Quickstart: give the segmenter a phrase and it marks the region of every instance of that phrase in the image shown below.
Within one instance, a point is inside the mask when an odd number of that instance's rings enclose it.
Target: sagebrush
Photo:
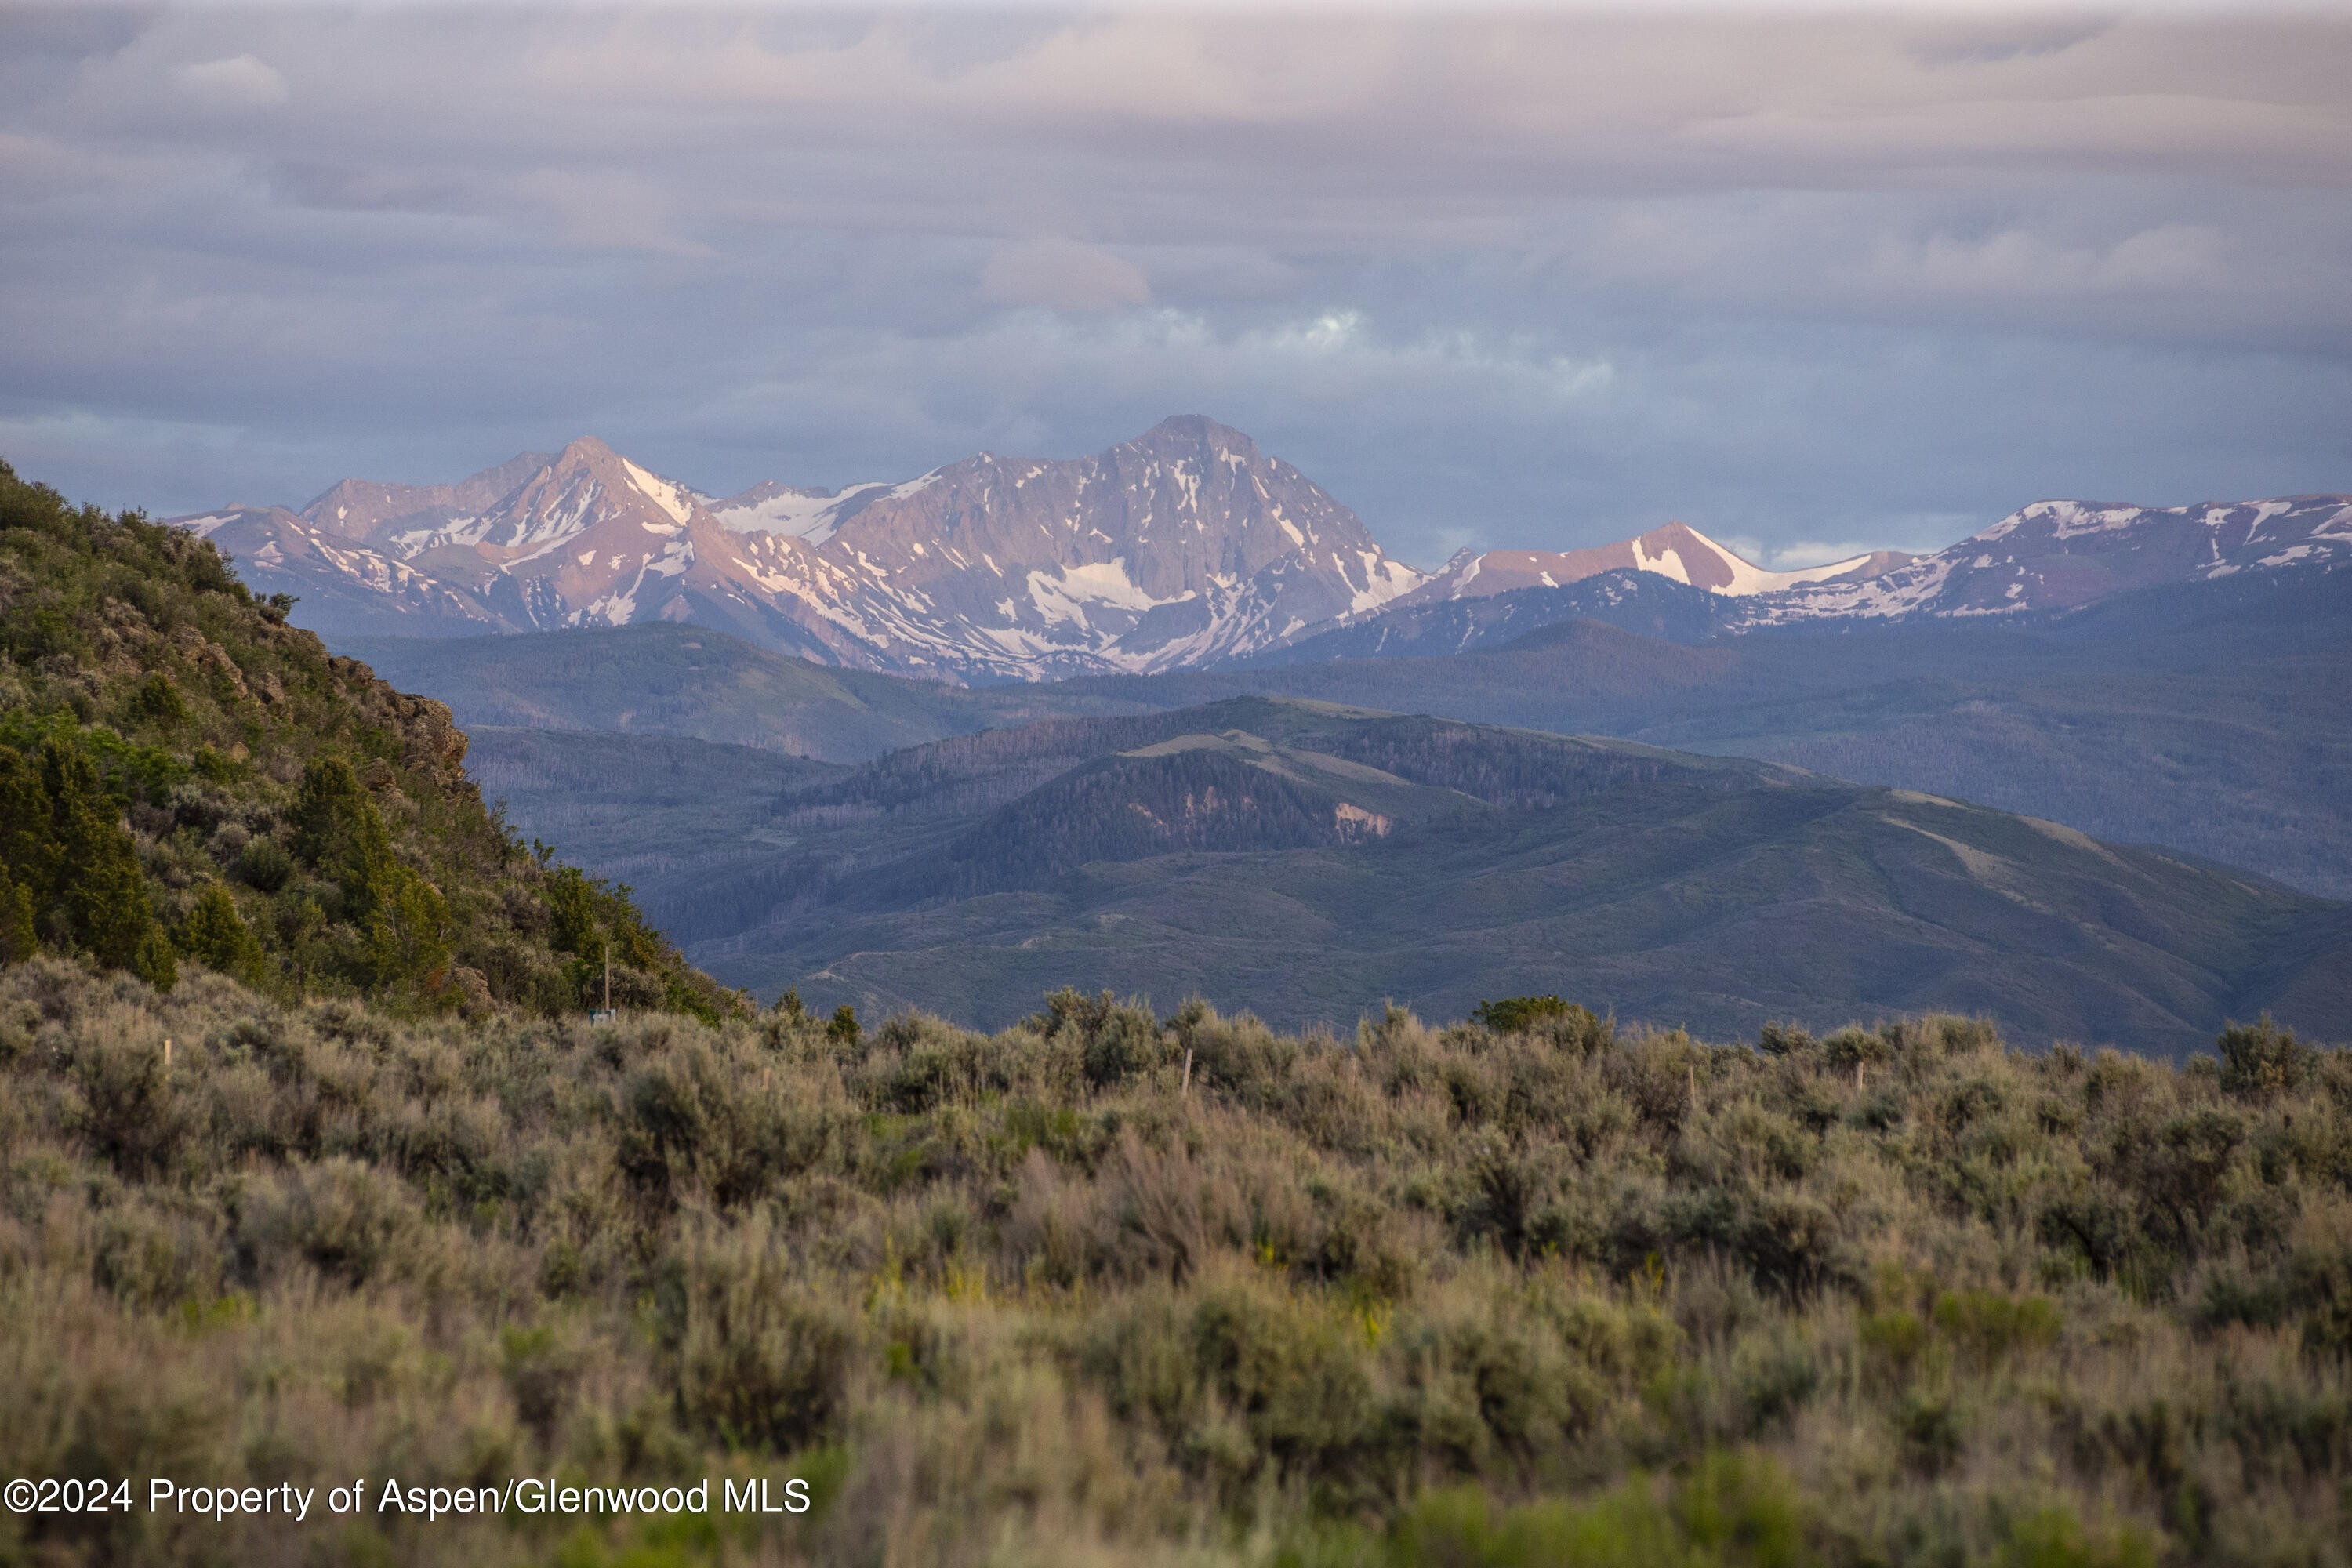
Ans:
[[[2113,1052],[2028,1054],[1956,1017],[1726,1046],[1617,1028],[1570,1005],[1488,1010],[1517,1032],[1388,1015],[1344,1036],[1282,1036],[1194,1005],[1172,1016],[1069,993],[994,1037],[911,1015],[866,1029],[786,1007],[715,1026],[681,1016],[394,1020],[348,999],[285,1004],[192,966],[173,991],[39,957],[0,972],[1,1471],[318,1484],[355,1476],[452,1482],[549,1473],[589,1480],[801,1476],[819,1504],[799,1521],[231,1524],[6,1516],[0,1556],[25,1562],[1435,1564],[2346,1563],[2352,1437],[2352,1058],[2252,1026],[2182,1069]]]

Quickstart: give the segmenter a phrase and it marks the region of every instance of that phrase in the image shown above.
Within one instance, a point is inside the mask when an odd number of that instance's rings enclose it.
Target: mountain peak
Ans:
[[[614,458],[618,455],[605,441],[592,436],[583,436],[575,438],[565,445],[552,461],[552,466],[564,466],[576,463],[590,463]]]
[[[1254,440],[1245,434],[1199,414],[1170,416],[1128,445],[1159,457],[1176,459],[1239,457],[1245,462],[1256,462],[1262,455]]]

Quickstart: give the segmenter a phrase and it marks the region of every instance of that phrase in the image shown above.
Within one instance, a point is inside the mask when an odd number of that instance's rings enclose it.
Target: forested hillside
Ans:
[[[740,1003],[683,961],[620,890],[526,845],[488,812],[463,769],[467,742],[441,703],[396,693],[355,660],[330,656],[313,635],[287,626],[287,601],[253,596],[208,542],[141,519],[76,509],[0,465],[0,954],[16,961],[41,950],[71,954],[168,989],[194,963],[289,999],[313,994],[366,994],[402,1013],[515,1005],[548,1014],[576,1010],[600,998],[608,951],[615,1002],[719,1015]]]
[[[167,994],[41,957],[0,972],[0,1471],[13,1477],[173,1476],[214,1486],[466,1485],[549,1475],[573,1485],[802,1479],[814,1501],[806,1516],[558,1517],[0,1515],[0,1561],[114,1568],[230,1563],[955,1568],[1870,1568],[1893,1563],[2066,1568],[2352,1563],[2352,1058],[2249,1026],[2181,1069],[2126,1054],[2011,1048],[1981,1022],[1928,1017],[1817,1037],[1775,1026],[1750,1046],[1620,1029],[1558,1000],[1497,997],[1477,1022],[1437,1029],[1394,1011],[1346,1036],[1286,1036],[1193,1005],[1167,1016],[1066,992],[994,1037],[910,1014],[861,1032],[789,1007],[712,1027],[687,1018],[399,1022],[345,1001],[284,1005],[205,973]]]
[[[784,789],[762,837],[770,858],[713,871],[689,952],[711,971],[764,995],[796,985],[811,1002],[889,1012],[909,1005],[993,1028],[1018,1017],[1043,989],[1127,987],[1168,1005],[1195,995],[1293,1027],[1350,1020],[1391,1000],[1449,1015],[1498,993],[1570,991],[1616,1016],[1726,1036],[1790,1019],[1818,1029],[1936,1008],[1984,1014],[2018,1034],[2176,1052],[2262,1010],[2330,1039],[2352,1013],[2352,911],[2254,877],[1917,792],[1865,787],[1772,763],[1286,699],[1246,697],[1174,711],[1048,722],[941,741]]]

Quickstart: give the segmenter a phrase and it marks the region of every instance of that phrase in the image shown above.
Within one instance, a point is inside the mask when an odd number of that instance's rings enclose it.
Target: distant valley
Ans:
[[[1819,1026],[1933,1005],[1988,1012],[2021,1034],[2183,1049],[2222,1017],[2270,1008],[2323,1037],[2351,1009],[2352,929],[2343,907],[2179,855],[2105,846],[2070,829],[1916,792],[1866,787],[1760,763],[1260,697],[1118,717],[1054,719],[893,752],[856,769],[664,735],[478,729],[471,766],[521,826],[638,889],[645,906],[704,965],[730,982],[869,1009],[917,1005],[987,1023],[1017,1015],[1063,982],[1150,990],[1164,1006],[1193,992],[1286,1022],[1345,1019],[1391,996],[1445,1016],[1492,994],[1560,989],[1634,1016],[1729,1034],[1779,1017]]]
[[[464,724],[681,736],[852,763],[938,738],[1056,715],[1130,712],[1153,704],[1139,698],[1068,689],[1051,684],[968,689],[814,664],[698,627],[658,622],[636,626],[484,638],[339,638],[336,647],[368,661],[395,683],[447,702]]]

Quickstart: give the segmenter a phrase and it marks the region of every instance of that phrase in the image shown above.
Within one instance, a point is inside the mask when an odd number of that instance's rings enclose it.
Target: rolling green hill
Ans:
[[[527,847],[485,805],[463,768],[467,742],[440,703],[402,694],[286,621],[287,602],[253,596],[208,542],[132,515],[77,510],[0,464],[0,960],[60,952],[169,988],[185,969],[206,967],[282,996],[365,994],[403,1012],[485,1012],[502,1003],[553,1014],[582,1009],[611,954],[616,1002],[717,1016],[740,1005],[647,926],[625,893]]]
[[[733,983],[887,1010],[911,1004],[992,1025],[1018,1015],[1055,984],[1131,987],[1166,1005],[1192,994],[1287,1025],[1346,1019],[1391,998],[1433,1013],[1464,1013],[1484,996],[1555,991],[1647,1021],[1731,1035],[1785,1019],[1819,1028],[1927,1006],[1980,1012],[2023,1034],[2179,1050],[2266,1005],[2326,1036],[2352,1016],[2341,908],[2228,869],[2103,844],[2061,826],[1905,791],[1851,784],[1781,766],[1285,700],[1244,699],[1177,712],[1051,723],[935,742],[780,796],[774,864],[706,896],[748,928],[690,951]]]

